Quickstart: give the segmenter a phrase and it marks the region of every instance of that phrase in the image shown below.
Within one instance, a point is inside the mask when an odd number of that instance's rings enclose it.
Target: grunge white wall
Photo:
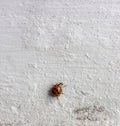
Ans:
[[[120,1],[118,0],[0,0],[0,126],[120,126]],[[64,94],[60,96],[58,100],[49,96],[48,91],[51,86],[58,82],[62,82],[67,85],[64,89]]]

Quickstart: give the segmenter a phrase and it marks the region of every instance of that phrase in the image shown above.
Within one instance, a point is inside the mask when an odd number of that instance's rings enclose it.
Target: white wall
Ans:
[[[120,126],[120,51],[120,0],[0,0],[0,126]],[[58,100],[49,96],[48,91],[51,86],[58,82],[62,82],[67,85],[64,89],[64,94],[60,96]]]

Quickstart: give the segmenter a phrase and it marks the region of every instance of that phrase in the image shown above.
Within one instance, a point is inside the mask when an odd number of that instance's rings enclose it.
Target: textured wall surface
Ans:
[[[118,0],[0,0],[0,126],[120,126],[120,1]],[[48,91],[51,86],[58,82],[62,82],[67,86],[63,89],[65,93],[61,95],[58,100],[49,96]]]

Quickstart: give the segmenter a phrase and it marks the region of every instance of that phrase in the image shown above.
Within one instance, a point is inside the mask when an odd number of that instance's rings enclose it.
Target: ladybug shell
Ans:
[[[60,85],[58,84],[54,85],[53,85],[52,89],[51,87],[50,95],[54,97],[58,97],[62,92],[62,89]]]

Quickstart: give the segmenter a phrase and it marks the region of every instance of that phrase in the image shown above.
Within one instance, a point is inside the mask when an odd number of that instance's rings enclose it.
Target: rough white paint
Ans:
[[[120,1],[118,0],[0,0],[0,126],[120,126]],[[57,82],[63,82],[68,86],[64,88],[64,95],[61,95],[59,99],[53,98],[48,95],[48,91],[52,84]]]

